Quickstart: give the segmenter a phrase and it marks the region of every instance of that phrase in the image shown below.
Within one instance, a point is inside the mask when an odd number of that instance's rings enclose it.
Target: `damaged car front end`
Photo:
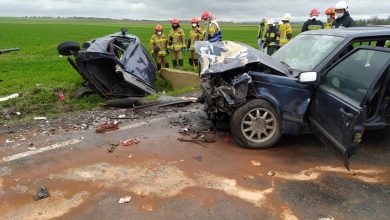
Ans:
[[[310,100],[312,86],[298,82],[298,74],[294,73],[285,65],[249,46],[235,42],[225,41],[216,43],[202,42],[197,42],[196,48],[201,64],[201,85],[208,117],[216,123],[223,122],[228,122],[234,138],[244,147],[257,148],[272,147],[282,134],[289,134],[296,135],[300,133],[303,123],[303,119]]]

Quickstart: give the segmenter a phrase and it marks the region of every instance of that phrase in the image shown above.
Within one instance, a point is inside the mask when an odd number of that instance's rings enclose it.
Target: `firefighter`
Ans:
[[[267,53],[268,55],[272,55],[277,49],[279,46],[279,32],[275,22],[273,19],[269,19],[267,23],[268,24],[268,28],[266,33],[265,36],[265,42],[264,47],[267,47]]]
[[[176,18],[171,19],[172,28],[169,35],[168,46],[169,52],[171,50],[173,67],[176,68],[178,67],[181,68],[183,67],[183,52],[186,48],[185,34],[181,27],[180,26],[180,21]]]
[[[325,13],[327,17],[327,21],[324,25],[324,28],[328,30],[332,28],[333,23],[335,19],[335,8],[331,7],[327,9],[326,9]]]
[[[263,47],[263,45],[265,41],[265,36],[267,29],[267,22],[265,18],[263,18],[260,23],[259,26],[257,38],[258,40],[258,44],[260,51]]]
[[[194,68],[198,66],[198,57],[195,51],[195,42],[198,41],[202,41],[204,38],[204,34],[202,30],[199,26],[199,19],[195,17],[191,20],[191,25],[192,29],[189,34],[189,38],[187,44],[187,48],[189,52],[189,62],[190,66]]]
[[[152,36],[150,42],[150,46],[152,54],[156,61],[158,70],[160,70],[163,65],[165,68],[169,68],[169,65],[167,57],[167,44],[168,42],[166,36],[163,32],[163,27],[159,24],[157,24],[155,28],[155,32]]]
[[[336,28],[345,27],[343,28],[353,27],[355,26],[355,22],[350,15],[348,9],[348,4],[344,1],[339,1],[336,5],[335,9],[336,17],[336,18],[332,25],[332,28]]]
[[[317,9],[312,9],[310,13],[310,17],[308,21],[305,22],[302,28],[301,32],[304,32],[310,30],[314,30],[323,29],[324,27],[323,23],[319,20],[318,21],[318,17],[320,13]]]
[[[209,25],[208,27],[206,26],[206,34],[205,39],[209,41],[210,42],[215,42],[222,41],[222,32],[218,23],[217,22],[215,17],[213,17],[212,13],[209,11],[204,11],[201,16],[201,19],[204,20],[206,25]]]
[[[280,34],[279,46],[281,47],[288,43],[292,38],[292,28],[289,22],[290,22],[291,18],[292,18],[291,14],[287,13],[283,16],[282,20],[282,24],[279,25],[279,36]]]

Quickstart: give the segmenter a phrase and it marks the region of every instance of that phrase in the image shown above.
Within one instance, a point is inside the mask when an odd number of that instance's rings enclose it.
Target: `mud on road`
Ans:
[[[207,148],[193,143],[179,142],[176,138],[187,137],[177,132],[183,129],[180,125],[172,125],[171,121],[180,118],[187,118],[194,127],[205,128],[212,126],[204,117],[201,104],[194,104],[189,106],[126,121],[121,124],[119,130],[96,135],[93,128],[41,134],[33,136],[23,132],[1,133],[3,139],[0,146],[0,219],[169,219],[308,219],[332,218],[337,219],[386,219],[390,214],[389,208],[390,203],[389,132],[377,133],[367,133],[365,142],[357,154],[351,160],[351,172],[345,170],[340,154],[337,150],[321,145],[313,135],[305,135],[298,137],[284,137],[275,148],[264,150],[250,150],[241,148],[230,138],[228,133],[216,132],[217,143],[207,143]],[[125,147],[119,145],[111,154],[105,149],[112,144],[134,137],[139,137],[142,143]],[[38,190],[44,185],[52,196],[38,201],[31,199]],[[125,196],[132,196],[130,203],[118,204],[118,200]],[[15,142],[5,144],[4,140],[22,135],[26,141],[15,138]],[[28,143],[33,143],[36,149],[30,150]]]

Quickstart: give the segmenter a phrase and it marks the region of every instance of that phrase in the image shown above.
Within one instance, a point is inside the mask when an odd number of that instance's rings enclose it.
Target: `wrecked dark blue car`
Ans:
[[[83,86],[75,93],[76,98],[81,97],[90,93],[96,93],[106,98],[142,97],[143,96],[157,93],[157,91],[153,86],[156,79],[157,70],[154,62],[151,56],[143,45],[138,37],[128,34],[126,29],[122,29],[122,32],[112,34],[88,41],[83,44],[81,49],[77,42],[64,42],[59,45],[57,49],[60,54],[68,57],[68,61],[81,76],[84,80]]]
[[[207,113],[210,119],[217,123],[222,122],[229,122],[232,134],[241,146],[251,148],[265,148],[274,146],[283,134],[294,135],[299,135],[304,127],[308,127],[323,140],[329,141],[339,148],[345,155],[347,165],[348,158],[356,152],[356,148],[361,141],[364,131],[370,129],[382,129],[390,125],[390,75],[389,71],[390,57],[390,52],[388,48],[390,37],[390,27],[371,27],[369,28],[357,28],[311,31],[301,34],[279,50],[271,57],[249,46],[239,43],[226,41],[217,43],[197,42],[196,50],[200,57],[201,67],[201,82]]]

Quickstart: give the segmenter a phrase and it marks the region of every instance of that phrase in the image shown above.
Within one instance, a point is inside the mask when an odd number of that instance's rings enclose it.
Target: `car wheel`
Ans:
[[[69,41],[68,42],[64,42],[58,45],[57,50],[60,55],[68,56],[72,55],[76,55],[80,50],[80,46],[77,42]]]
[[[241,146],[249,148],[267,148],[271,147],[279,140],[281,136],[280,127],[280,117],[276,110],[271,104],[264,100],[258,99],[252,99],[242,106],[236,109],[231,117],[230,124],[232,134],[235,139],[239,142]]]
[[[74,97],[74,98],[79,99],[89,95],[94,94],[94,90],[89,87],[81,86],[83,87],[81,87],[75,92]]]

